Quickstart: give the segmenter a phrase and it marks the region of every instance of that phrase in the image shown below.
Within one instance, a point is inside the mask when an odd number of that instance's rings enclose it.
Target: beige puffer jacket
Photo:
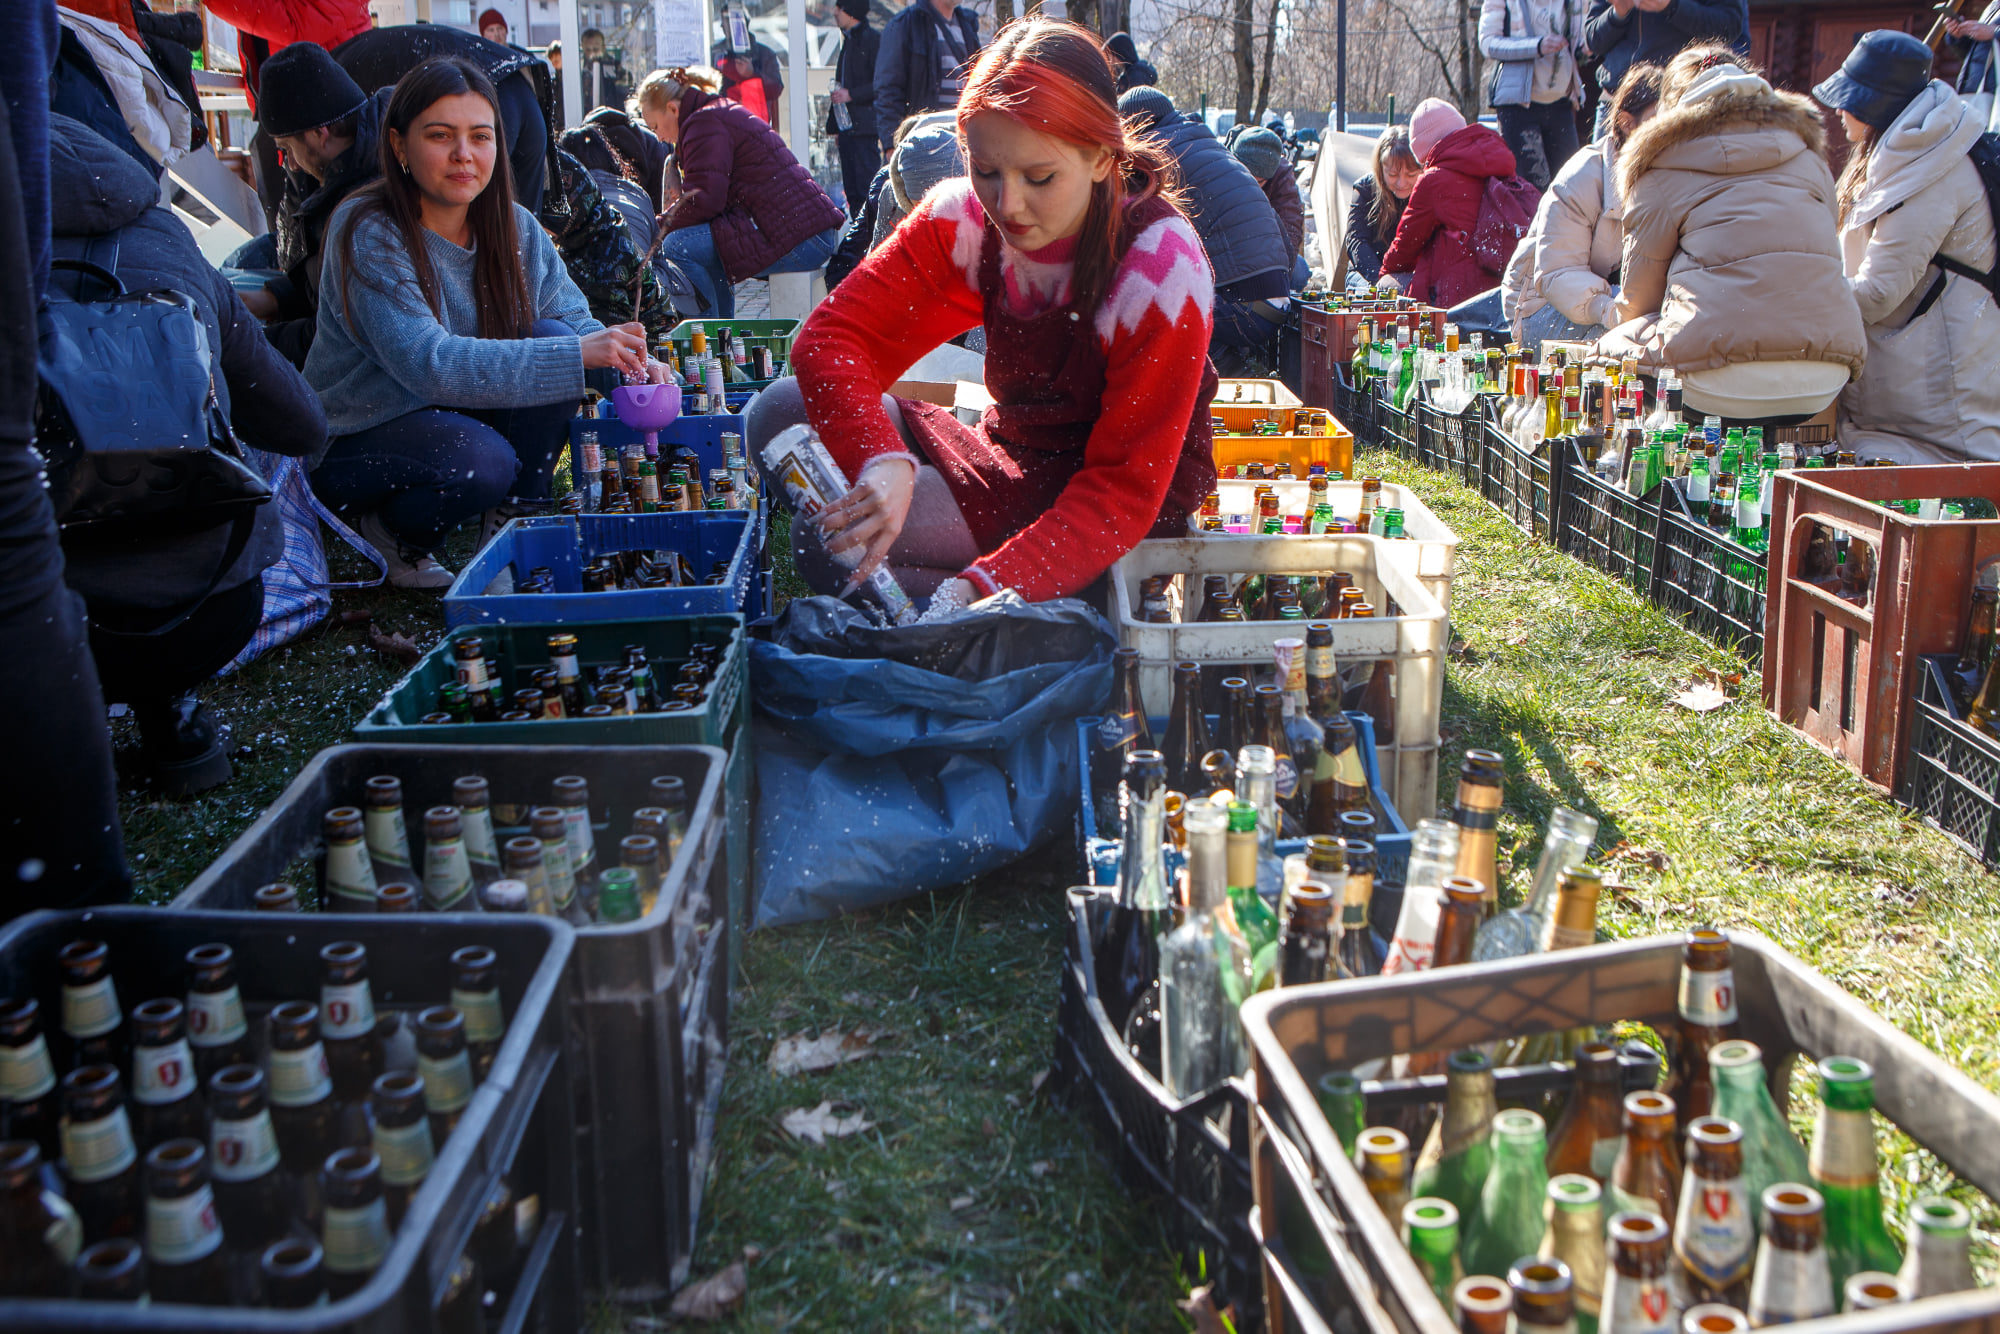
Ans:
[[[1864,455],[1911,463],[2000,460],[2000,306],[1980,282],[1939,269],[1930,262],[1940,253],[1984,273],[1995,265],[1995,231],[1980,176],[1966,154],[1985,124],[1944,82],[1932,81],[1881,136],[1869,157],[1867,184],[1841,233],[1846,269],[1866,327],[1868,347],[1866,369],[1839,400],[1839,435],[1844,445]]]
[[[1535,218],[1503,280],[1503,308],[1518,339],[1522,321],[1552,303],[1564,317],[1579,325],[1611,325],[1614,321],[1614,290],[1608,278],[1621,264],[1623,208],[1610,184],[1614,183],[1618,151],[1608,135],[1583,147],[1561,167],[1542,199]]]
[[[1636,357],[1645,369],[1709,370],[1736,363],[1822,361],[1859,372],[1867,350],[1859,313],[1842,271],[1834,208],[1835,184],[1824,155],[1824,130],[1814,105],[1803,96],[1774,90],[1761,79],[1730,66],[1709,71],[1674,105],[1640,128],[1627,143],[1617,171],[1625,209],[1622,284],[1614,327],[1600,341],[1599,350],[1613,357]]]

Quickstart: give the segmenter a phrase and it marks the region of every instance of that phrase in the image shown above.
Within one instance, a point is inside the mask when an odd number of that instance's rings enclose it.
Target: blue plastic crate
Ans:
[[[681,416],[659,433],[662,461],[667,462],[682,448],[693,450],[705,473],[725,466],[721,438],[725,432],[742,436],[745,418],[742,410],[755,395],[755,390],[731,391],[726,396],[731,412]],[[573,460],[581,457],[581,436],[585,430],[595,430],[601,447],[607,451],[622,450],[626,445],[644,443],[644,434],[632,429],[612,415],[601,417],[572,417],[569,429]]]
[[[764,614],[764,581],[760,578],[759,561],[763,540],[761,510],[599,514],[514,520],[465,566],[444,598],[447,627],[515,622],[554,624],[733,613],[753,619]],[[671,549],[686,555],[699,576],[720,560],[730,562],[724,584],[583,593],[582,565],[598,556],[622,551]],[[516,584],[538,566],[550,569],[558,591],[551,594],[489,594],[485,591],[509,568]]]

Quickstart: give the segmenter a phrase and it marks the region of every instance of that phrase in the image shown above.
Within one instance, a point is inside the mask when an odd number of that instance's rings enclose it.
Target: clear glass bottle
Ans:
[[[1477,1204],[1466,1222],[1462,1258],[1467,1272],[1490,1273],[1506,1271],[1518,1258],[1536,1253],[1544,1230],[1542,1211],[1548,1183],[1544,1162],[1546,1150],[1545,1122],[1538,1113],[1518,1108],[1500,1110],[1492,1119],[1492,1167],[1485,1177]]]
[[[1962,1204],[1937,1196],[1919,1197],[1908,1214],[1908,1249],[1898,1277],[1909,1300],[1972,1289],[1976,1284],[1970,1258],[1971,1213]]]
[[[1748,1305],[1749,1322],[1758,1327],[1830,1316],[1835,1313],[1835,1292],[1824,1242],[1824,1209],[1822,1197],[1810,1186],[1789,1182],[1766,1188],[1761,1197],[1763,1223]]]
[[[1817,1062],[1821,1099],[1809,1160],[1811,1179],[1825,1202],[1825,1243],[1835,1290],[1843,1290],[1847,1277],[1860,1271],[1896,1272],[1904,1260],[1884,1221],[1873,1121],[1873,1068],[1866,1062],[1854,1057],[1832,1056]]]
[[[1606,1287],[1605,1221],[1603,1217],[1601,1184],[1584,1174],[1563,1174],[1550,1177],[1545,1210],[1546,1225],[1538,1254],[1563,1261],[1571,1270],[1578,1334],[1594,1334],[1599,1326]]]
[[[1449,822],[1429,819],[1420,821],[1413,833],[1406,875],[1405,893],[1395,931],[1380,973],[1386,976],[1428,968],[1433,954],[1442,907],[1443,880],[1454,873],[1459,833],[1457,826]]]
[[[1713,1114],[1733,1121],[1743,1130],[1743,1178],[1750,1200],[1762,1202],[1766,1190],[1781,1183],[1805,1183],[1812,1180],[1807,1153],[1774,1101],[1765,1076],[1761,1050],[1753,1043],[1738,1038],[1716,1044],[1709,1052],[1714,1091]]]
[[[1672,1292],[1668,1226],[1660,1217],[1649,1212],[1618,1212],[1609,1221],[1607,1233],[1610,1265],[1605,1281],[1601,1327],[1603,1334],[1675,1334],[1680,1325],[1680,1310]]]
[[[1484,924],[1474,946],[1474,961],[1485,961],[1521,956],[1541,950],[1554,909],[1559,879],[1564,872],[1586,862],[1598,828],[1597,820],[1567,807],[1557,807],[1552,814],[1527,900],[1521,906],[1499,913]]]
[[[1446,1070],[1446,1097],[1443,1113],[1433,1124],[1417,1161],[1413,1189],[1418,1196],[1444,1198],[1456,1206],[1462,1219],[1472,1220],[1494,1160],[1493,1123],[1498,1110],[1492,1061],[1476,1048],[1450,1053]]]
[[[1448,1304],[1463,1275],[1459,1260],[1459,1211],[1449,1200],[1420,1197],[1411,1200],[1402,1210],[1403,1242],[1441,1303]]]

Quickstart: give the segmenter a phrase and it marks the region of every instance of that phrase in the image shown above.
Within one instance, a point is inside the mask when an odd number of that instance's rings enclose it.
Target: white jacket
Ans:
[[[1616,150],[1608,135],[1583,147],[1560,168],[1541,200],[1534,220],[1519,246],[1502,282],[1503,309],[1518,339],[1521,322],[1551,303],[1564,317],[1581,326],[1614,324],[1615,293],[1608,277],[1617,272],[1621,260],[1623,206],[1616,193]]]
[[[1864,370],[1839,399],[1838,430],[1842,444],[1862,454],[1907,463],[2000,460],[2000,306],[1983,283],[1938,269],[1930,261],[1940,253],[1984,273],[1996,264],[1995,231],[1981,179],[1966,153],[1985,125],[1943,81],[1932,81],[1881,136],[1870,156],[1867,186],[1840,233],[1844,267],[1863,318],[1868,347]]]
[[[1583,40],[1587,0],[1562,0],[1554,27],[1536,27],[1537,16],[1524,0],[1482,0],[1478,28],[1478,42],[1481,53],[1495,65],[1489,74],[1486,93],[1489,106],[1529,105],[1535,86],[1559,85],[1562,95],[1580,106],[1584,93],[1575,55]],[[1542,39],[1551,35],[1563,37],[1566,49],[1553,55],[1542,55],[1538,47]]]

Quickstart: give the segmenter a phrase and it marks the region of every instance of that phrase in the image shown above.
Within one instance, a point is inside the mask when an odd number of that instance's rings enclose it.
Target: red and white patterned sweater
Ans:
[[[880,398],[925,352],[978,325],[988,325],[987,384],[996,401],[978,430],[1002,461],[992,487],[944,471],[986,555],[963,575],[987,593],[1010,587],[1034,602],[1081,590],[1153,530],[1178,470],[1211,474],[1206,397],[1214,376],[1208,362],[1214,278],[1189,221],[1157,200],[1138,206],[1158,216],[1139,230],[1093,318],[1094,348],[1069,346],[1084,331],[1060,322],[1073,274],[1072,241],[1027,254],[1001,243],[966,179],[941,184],[814,312],[795,341],[794,358],[810,420],[850,478],[872,459],[909,454]],[[1015,462],[1023,474],[1052,466],[1070,469],[1052,504],[1010,502]],[[1095,396],[1068,426],[1037,427],[1034,421],[1056,397],[1078,398],[1079,381]],[[989,246],[998,246],[1003,311],[988,312],[981,294],[981,262]],[[1022,337],[1020,325],[1039,318],[1038,335]],[[1200,469],[1183,468],[1183,453],[1198,458]],[[1010,396],[1023,408],[1010,419]]]

